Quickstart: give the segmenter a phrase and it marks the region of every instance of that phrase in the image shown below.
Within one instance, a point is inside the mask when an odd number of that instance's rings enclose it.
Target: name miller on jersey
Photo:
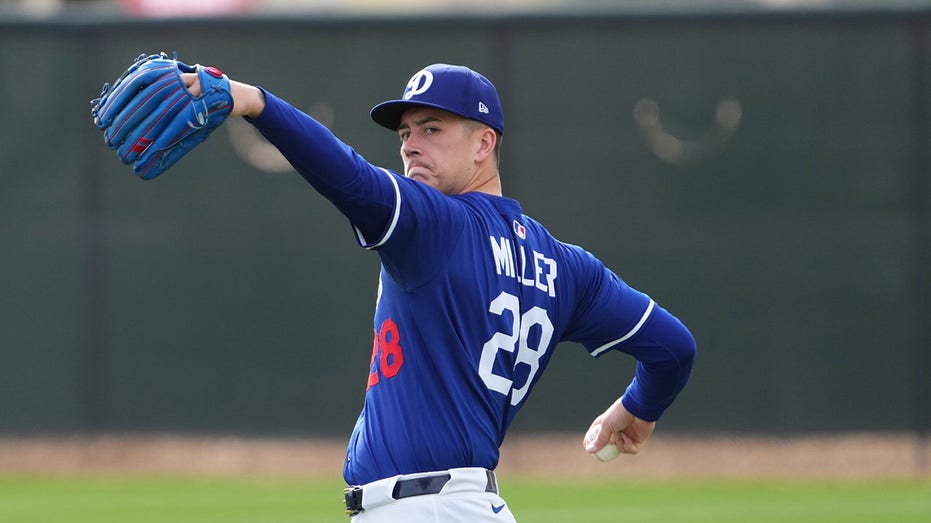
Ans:
[[[514,278],[523,285],[547,292],[550,297],[555,297],[555,287],[554,283],[557,276],[557,264],[555,260],[547,257],[541,253],[531,250],[532,256],[531,278],[527,277],[528,273],[527,268],[528,258],[523,245],[518,245],[519,259],[520,266],[518,271],[515,265],[516,259],[510,238],[501,237],[497,238],[489,237],[492,249],[492,255],[495,261],[497,274]]]

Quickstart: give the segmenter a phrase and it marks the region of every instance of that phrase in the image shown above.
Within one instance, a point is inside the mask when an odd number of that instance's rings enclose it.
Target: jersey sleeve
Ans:
[[[387,272],[402,286],[409,289],[424,283],[440,270],[462,231],[465,212],[461,204],[425,184],[411,180],[369,163],[316,120],[270,93],[266,92],[266,107],[260,115],[249,120],[267,140],[278,148],[291,164],[318,192],[329,200],[350,220],[360,246],[378,251]]]
[[[614,348],[618,348],[638,332],[649,317],[655,305],[649,296],[632,288],[613,272],[608,269],[592,254],[576,246],[566,245],[566,260],[572,271],[565,271],[573,277],[573,288],[576,289],[573,314],[564,338],[581,343],[592,356],[597,357]]]
[[[468,213],[465,206],[456,198],[444,195],[435,189],[423,183],[391,173],[398,192],[397,206],[392,224],[374,245],[369,246],[379,253],[384,267],[397,284],[408,290],[421,286],[444,269],[453,250],[462,237]]]
[[[626,408],[637,417],[649,421],[658,420],[688,382],[696,353],[696,345],[693,336],[680,321],[645,294],[632,288],[589,253],[574,247],[576,284],[578,292],[576,309],[570,326],[563,338],[582,343],[592,356],[598,357],[613,349],[632,355],[638,362],[635,377],[626,390],[622,399]]]
[[[648,319],[635,335],[619,349],[633,355],[638,361],[636,375],[621,398],[626,409],[639,418],[649,421],[656,421],[672,403],[688,382],[692,369],[697,349],[694,337],[678,319],[660,306],[655,305]]]
[[[311,184],[315,190],[330,201],[349,219],[355,230],[358,241],[363,245],[367,245],[386,235],[396,215],[399,193],[394,177],[385,170],[372,165],[316,120],[270,93],[264,91],[267,106],[259,116],[246,119],[255,126],[265,138],[279,150],[303,178]]]

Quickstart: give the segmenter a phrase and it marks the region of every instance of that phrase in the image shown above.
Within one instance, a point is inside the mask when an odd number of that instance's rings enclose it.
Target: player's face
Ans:
[[[430,108],[414,108],[404,112],[398,131],[401,142],[401,155],[404,165],[405,176],[425,183],[448,195],[462,193],[474,178],[476,174],[475,154],[481,139],[476,140],[476,129],[463,118],[446,111]]]

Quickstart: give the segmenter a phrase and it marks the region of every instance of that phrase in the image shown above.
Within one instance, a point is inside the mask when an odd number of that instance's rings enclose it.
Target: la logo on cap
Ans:
[[[408,100],[417,95],[423,94],[425,92],[431,87],[434,79],[432,72],[425,69],[415,74],[409,81],[407,85],[407,91],[403,94],[403,99]]]

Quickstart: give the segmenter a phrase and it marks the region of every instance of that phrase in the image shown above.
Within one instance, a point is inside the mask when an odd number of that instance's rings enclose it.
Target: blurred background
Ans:
[[[412,73],[433,62],[463,63],[486,74],[499,88],[507,120],[502,163],[504,190],[562,240],[582,245],[682,319],[698,338],[699,355],[691,383],[662,421],[662,434],[800,437],[868,432],[903,435],[915,444],[914,468],[927,472],[931,411],[931,4],[926,0],[485,1],[89,0],[0,1],[0,97],[4,102],[0,141],[0,435],[15,438],[64,435],[162,434],[348,438],[361,405],[368,371],[378,260],[356,246],[347,222],[242,121],[231,121],[164,177],[144,183],[118,162],[90,121],[90,101],[141,53],[177,51],[182,61],[216,66],[235,79],[261,85],[321,120],[372,163],[399,170],[396,138],[368,120],[373,104],[398,96]],[[634,360],[619,353],[593,360],[579,346],[563,344],[511,431],[516,434],[578,434],[623,391],[633,374]]]

